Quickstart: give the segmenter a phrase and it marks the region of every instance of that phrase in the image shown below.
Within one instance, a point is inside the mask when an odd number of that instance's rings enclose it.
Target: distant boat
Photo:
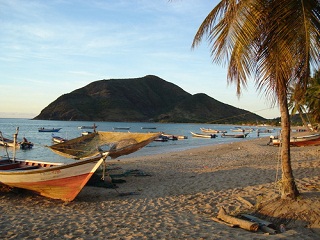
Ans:
[[[191,132],[191,133],[193,137],[208,138],[215,138],[218,136],[215,134],[210,134],[196,133]]]
[[[141,129],[156,129],[156,127],[141,127]]]
[[[131,128],[129,127],[113,127],[113,130],[128,130]]]
[[[61,143],[67,141],[67,139],[65,138],[63,138],[59,136],[52,135],[52,141],[56,143]]]
[[[168,138],[168,140],[178,140],[178,137],[174,135],[168,134],[162,134],[162,136]]]
[[[169,141],[169,137],[165,135],[162,134],[160,135],[156,138],[152,141],[159,142],[168,142]]]
[[[240,127],[236,127],[233,129],[229,129],[233,132],[244,132],[245,130]]]
[[[241,134],[227,134],[223,133],[221,136],[221,137],[226,138],[246,138],[249,133]]]
[[[205,133],[225,133],[228,131],[214,130],[216,129],[204,128],[200,128],[201,131]]]
[[[178,140],[188,139],[188,136],[180,135],[177,136]]]
[[[84,132],[82,132],[81,135],[84,136],[90,134],[92,134],[92,132],[86,131]]]
[[[40,128],[37,130],[40,132],[58,132],[63,128],[42,128],[44,127]]]
[[[82,129],[97,129],[95,128],[99,127],[94,124],[93,126],[80,126],[77,128]]]
[[[312,134],[310,135],[295,137],[290,138],[290,145],[293,146],[298,146],[296,147],[303,146],[316,146],[320,145],[320,134]],[[274,146],[278,146],[281,144],[281,140],[279,139],[274,139],[273,138],[272,143]]]
[[[169,140],[179,140],[188,139],[188,137],[183,135],[176,135],[166,134],[162,134],[163,136],[167,136]]]
[[[258,133],[272,133],[274,130],[275,129],[258,129]]]

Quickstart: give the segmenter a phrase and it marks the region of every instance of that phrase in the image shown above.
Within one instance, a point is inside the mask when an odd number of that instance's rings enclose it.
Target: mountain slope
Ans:
[[[41,113],[34,119],[51,120],[72,120],[95,121],[129,121],[133,122],[146,121],[177,122],[201,122],[234,123],[240,121],[251,121],[264,120],[262,117],[244,110],[236,108],[218,101],[204,94],[198,94],[192,95],[179,87],[156,76],[149,75],[141,78],[100,80],[91,83],[86,86],[67,94],[61,96],[41,111]]]

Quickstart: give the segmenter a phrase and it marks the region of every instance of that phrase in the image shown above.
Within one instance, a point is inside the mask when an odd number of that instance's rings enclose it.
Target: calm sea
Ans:
[[[161,123],[121,122],[97,122],[75,121],[59,121],[37,120],[0,118],[0,130],[5,138],[13,139],[13,135],[16,131],[19,127],[18,138],[20,142],[24,136],[35,145],[32,149],[26,150],[16,149],[14,153],[13,148],[6,148],[11,157],[14,155],[20,159],[30,159],[46,161],[61,162],[68,162],[69,160],[54,153],[47,147],[53,144],[51,132],[38,132],[38,128],[42,127],[47,128],[62,128],[59,132],[53,134],[69,139],[81,136],[82,130],[77,127],[82,126],[92,126],[95,122],[98,131],[114,131],[113,128],[118,127],[130,127],[130,132],[145,132],[149,131],[158,132],[163,132],[169,134],[187,136],[187,139],[181,140],[162,142],[153,142],[136,152],[126,156],[119,157],[119,159],[129,157],[150,155],[176,151],[180,151],[204,146],[249,140],[257,137],[257,131],[250,132],[246,139],[226,138],[221,138],[219,133],[217,138],[209,139],[192,137],[190,131],[200,133],[200,127],[227,131],[232,134],[231,130],[238,126],[230,125],[211,124]],[[0,146],[0,156],[6,155],[6,149]],[[260,133],[260,137],[269,136],[273,133]],[[252,128],[252,127],[240,126],[244,128]],[[155,129],[143,129],[141,128],[157,128]],[[254,131],[258,129],[253,127]]]

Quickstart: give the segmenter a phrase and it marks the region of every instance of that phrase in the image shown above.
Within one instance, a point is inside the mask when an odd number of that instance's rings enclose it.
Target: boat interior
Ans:
[[[44,162],[22,161],[15,161],[8,159],[4,159],[6,160],[0,160],[0,170],[12,170],[16,171],[23,170],[29,170],[34,169],[47,168],[59,165],[61,164],[46,163]]]

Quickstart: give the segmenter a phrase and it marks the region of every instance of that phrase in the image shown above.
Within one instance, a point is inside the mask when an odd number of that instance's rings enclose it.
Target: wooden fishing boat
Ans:
[[[45,162],[28,160],[0,160],[0,183],[4,184],[11,187],[27,189],[35,192],[43,196],[55,199],[60,199],[64,201],[72,201],[82,189],[90,178],[106,157],[107,153],[103,156],[96,156],[84,160],[66,164]]]
[[[85,131],[80,134],[83,136],[93,133],[89,131]]]
[[[177,136],[178,140],[181,140],[188,139],[188,136],[180,135]]]
[[[69,140],[65,142],[53,145],[49,147],[54,152],[66,157],[77,159],[70,163],[57,163],[33,160],[9,160],[11,159],[0,160],[0,183],[4,184],[11,187],[21,188],[33,191],[43,196],[55,199],[60,199],[64,201],[71,201],[75,198],[85,185],[96,170],[107,157],[115,158],[119,156],[129,154],[140,149],[158,137],[161,133],[132,133],[110,132],[97,132]]]
[[[39,127],[38,132],[58,132],[63,128],[42,128],[44,127],[40,128]]]
[[[56,144],[48,147],[54,152],[65,157],[76,159],[80,159],[94,155],[95,155],[100,151],[108,151],[111,158],[115,158],[120,156],[129,154],[138,150],[153,141],[161,135],[161,133],[141,133],[119,132],[106,132],[98,131],[93,133],[75,138],[62,143]]]
[[[19,145],[20,145],[20,149],[26,150],[27,149],[32,149],[34,145],[32,142],[20,142]]]
[[[217,130],[209,128],[200,128],[201,131],[205,133],[225,133],[228,131]]]
[[[11,147],[18,146],[18,143],[13,143],[15,142],[11,139],[6,138],[2,137],[0,137],[0,146]]]
[[[155,139],[154,140],[154,141],[159,142],[166,142],[170,139],[166,136],[161,135]]]
[[[226,134],[225,133],[221,134],[221,137],[224,138],[246,138],[249,133],[239,134]]]
[[[312,135],[308,135],[295,137],[290,138],[290,145],[293,146],[299,147],[302,146],[316,146],[320,145],[320,134],[310,134]],[[279,146],[281,143],[281,139],[277,138],[274,138],[272,141],[272,145],[277,146]]]
[[[61,143],[67,141],[68,139],[60,137],[61,136],[52,135],[52,141],[56,143]]]
[[[170,134],[163,134],[161,135],[165,137],[169,139],[167,140],[172,140],[173,141],[178,140],[178,136]]]
[[[191,132],[191,133],[193,137],[206,138],[215,138],[218,136],[215,134],[209,134],[197,133]]]

